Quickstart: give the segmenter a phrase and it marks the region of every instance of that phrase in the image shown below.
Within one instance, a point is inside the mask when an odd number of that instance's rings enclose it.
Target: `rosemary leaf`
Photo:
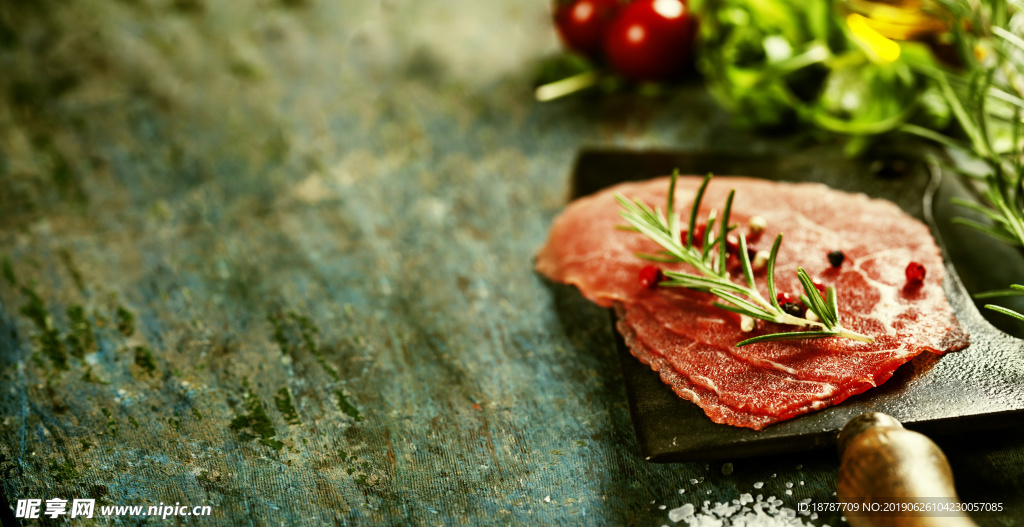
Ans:
[[[766,281],[771,303],[775,309],[781,311],[781,308],[778,302],[776,289],[774,279],[774,269],[778,253],[782,240],[783,235],[780,233],[776,238],[772,247],[766,269]]]
[[[990,310],[1006,315],[1010,316],[1019,320],[1024,321],[1024,314],[1018,313],[1010,309],[1001,306],[990,304],[986,304],[984,307]]]
[[[983,214],[995,223],[1006,225],[1009,221],[998,212],[990,208],[980,204],[960,198],[955,197],[950,200],[955,205],[970,209]]]
[[[1013,284],[1007,289],[988,291],[973,295],[974,298],[979,299],[995,298],[999,297],[1014,296],[1024,296],[1024,286],[1017,284]]]
[[[835,320],[830,316],[818,290],[814,285],[810,277],[803,268],[798,268],[798,277],[805,292],[801,297],[802,302],[817,315],[821,321],[828,329],[832,329],[835,324]]]
[[[838,308],[838,302],[836,292],[834,286],[828,286],[826,290],[826,303],[831,317],[837,325],[839,321]]]
[[[708,173],[704,178],[695,196],[690,212],[687,236],[686,247],[693,247],[693,236],[696,225],[696,220],[702,198],[708,184],[712,177],[712,173]],[[673,182],[669,185],[674,187],[674,181],[678,176],[678,171],[675,171],[672,178]]]
[[[754,279],[754,275],[749,257],[747,253],[747,248],[745,236],[741,233],[739,236],[739,257],[744,275],[750,288],[752,289],[756,289],[756,285]]]
[[[679,259],[672,256],[658,255],[637,252],[633,254],[638,258],[650,261],[662,263],[675,263],[679,262]]]
[[[732,228],[729,223],[732,205],[735,194],[734,188],[729,194],[726,201],[721,222],[722,227],[722,231],[719,237],[718,243],[720,255],[727,254],[727,239],[729,232]],[[728,271],[727,264],[728,258],[719,258],[719,274],[723,276],[728,276]],[[750,286],[753,287],[752,281]]]
[[[1005,243],[1012,244],[1018,244],[1017,240],[1008,234],[997,230],[989,225],[965,218],[955,217],[951,221],[955,224],[963,225],[983,232]]]

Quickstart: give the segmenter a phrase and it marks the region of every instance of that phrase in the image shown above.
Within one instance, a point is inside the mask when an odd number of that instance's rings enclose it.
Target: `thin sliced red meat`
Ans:
[[[621,310],[620,321],[631,328],[638,339],[642,341],[649,349],[666,358],[669,364],[693,383],[708,389],[715,393],[722,402],[737,410],[751,413],[787,417],[805,406],[808,401],[829,399],[837,393],[837,387],[826,382],[807,381],[773,369],[760,367],[737,359],[726,350],[667,331],[641,304],[633,304]]]
[[[780,417],[756,414],[749,412],[741,412],[723,403],[713,391],[695,384],[672,367],[663,356],[653,351],[642,341],[637,338],[633,328],[620,319],[616,326],[634,356],[660,374],[661,379],[681,398],[693,402],[703,409],[706,415],[715,422],[760,429],[780,421]]]
[[[779,232],[785,233],[775,273],[779,291],[802,293],[795,271],[798,265],[827,285],[837,286],[842,326],[875,337],[874,345],[836,338],[756,344],[737,349],[735,343],[758,334],[795,329],[762,322],[754,333],[741,332],[737,316],[712,306],[713,295],[662,287],[652,291],[639,285],[639,270],[650,263],[634,256],[636,252],[654,253],[660,248],[638,233],[615,229],[623,224],[614,192],[663,207],[669,181],[664,179],[624,184],[573,202],[554,223],[548,242],[538,254],[537,269],[551,279],[576,285],[586,297],[603,306],[621,303],[627,321],[619,326],[632,332],[633,353],[649,364],[668,364],[692,385],[719,388],[691,398],[706,409],[723,404],[740,412],[759,412],[780,417],[837,402],[889,379],[896,368],[923,351],[940,353],[967,346],[967,337],[955,319],[942,290],[944,269],[939,251],[925,226],[888,202],[836,191],[817,184],[788,184],[745,178],[716,178],[708,187],[701,210],[703,218],[712,207],[721,208],[730,189],[737,189],[731,222],[743,226],[755,214],[767,219],[768,228],[751,246],[766,250]],[[767,390],[746,378],[771,371],[804,388]],[[683,176],[677,184],[676,204],[686,212],[701,178]],[[922,286],[905,288],[904,269],[911,260],[925,265],[929,277]],[[829,250],[842,250],[847,259],[838,270],[832,268],[826,257]],[[794,381],[810,381],[831,386],[834,392],[826,397],[824,390],[809,390]],[[721,422],[758,428],[757,424],[727,416]],[[757,281],[763,296],[768,296],[762,272]],[[754,369],[744,372],[735,362],[747,363]]]

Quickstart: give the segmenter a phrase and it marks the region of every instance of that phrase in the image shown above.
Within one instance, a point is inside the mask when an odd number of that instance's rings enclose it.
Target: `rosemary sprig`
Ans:
[[[663,248],[658,254],[636,254],[640,258],[663,263],[685,263],[697,270],[699,274],[676,271],[664,271],[666,279],[660,285],[670,287],[680,287],[713,294],[722,300],[713,303],[716,307],[749,317],[776,323],[814,328],[808,331],[783,332],[763,335],[740,341],[737,347],[758,342],[833,337],[842,337],[870,343],[875,342],[873,338],[843,328],[839,323],[838,304],[834,287],[828,286],[824,300],[803,268],[798,268],[798,276],[805,294],[801,296],[802,301],[818,320],[797,317],[785,312],[777,301],[774,277],[775,264],[782,238],[780,233],[774,241],[766,267],[766,283],[770,300],[764,298],[756,287],[753,269],[748,255],[745,235],[739,234],[739,257],[746,285],[732,282],[727,265],[727,235],[738,226],[728,224],[735,191],[730,191],[720,219],[713,210],[708,216],[700,247],[694,245],[700,204],[712,175],[708,174],[701,183],[689,212],[689,220],[684,242],[680,218],[675,209],[674,196],[678,173],[676,169],[671,177],[665,211],[653,208],[639,199],[630,200],[621,194],[615,196],[622,208],[620,214],[634,230],[645,235]],[[719,224],[719,233],[714,235],[715,222]]]
[[[969,153],[986,164],[989,172],[980,178],[987,204],[977,204],[961,200],[953,201],[957,205],[983,214],[987,223],[961,218],[953,220],[1011,245],[1024,247],[1024,124],[1024,41],[1010,29],[1024,26],[1024,4],[1018,0],[989,0],[978,2],[967,0],[938,0],[957,20],[952,26],[955,43],[960,52],[962,69],[954,71],[919,66],[918,71],[928,77],[939,87],[963,133],[964,141],[912,125],[904,125],[903,130],[935,141],[945,146]],[[1000,306],[988,304],[986,308],[1024,321],[1024,315]],[[976,294],[974,298],[987,298],[1006,295],[996,292]],[[1021,285],[1013,285],[1014,294],[1024,293]]]
[[[983,292],[973,296],[980,299],[1010,296],[1024,296],[1024,285],[1012,284],[1009,289]],[[1024,314],[1019,313],[1004,307],[992,304],[986,304],[984,307],[991,310],[1010,316],[1019,320],[1024,321]]]

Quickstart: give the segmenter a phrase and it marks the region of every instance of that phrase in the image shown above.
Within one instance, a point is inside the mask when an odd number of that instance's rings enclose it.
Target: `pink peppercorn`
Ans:
[[[663,280],[663,273],[659,267],[652,265],[647,265],[640,270],[639,275],[639,281],[642,287],[653,289]]]
[[[926,270],[924,266],[917,262],[910,262],[906,268],[905,273],[908,285],[920,285],[923,281],[926,275]]]

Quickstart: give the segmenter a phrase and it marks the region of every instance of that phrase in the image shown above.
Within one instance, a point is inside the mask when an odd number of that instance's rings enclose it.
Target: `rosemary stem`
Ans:
[[[847,330],[843,328],[839,328],[838,336],[860,341],[868,343],[874,343],[874,338],[869,336]]]

